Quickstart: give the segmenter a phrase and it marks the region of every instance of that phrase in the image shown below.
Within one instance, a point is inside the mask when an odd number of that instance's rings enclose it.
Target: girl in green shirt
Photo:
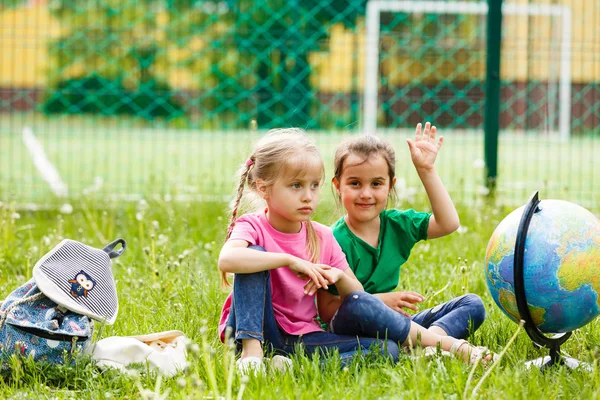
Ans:
[[[455,231],[459,226],[459,219],[456,209],[435,168],[434,164],[443,142],[443,136],[436,140],[436,128],[427,122],[424,128],[418,123],[414,140],[407,139],[412,161],[422,182],[431,203],[432,213],[417,212],[413,210],[386,209],[389,197],[393,193],[395,182],[395,153],[391,145],[377,136],[364,135],[345,142],[336,150],[333,184],[347,213],[333,225],[333,233],[345,254],[350,267],[367,292],[373,294],[393,310],[410,318],[416,323],[436,334],[462,339],[478,328],[485,318],[485,310],[480,297],[474,294],[468,294],[411,316],[404,309],[418,311],[417,304],[425,300],[418,292],[393,292],[398,285],[400,269],[408,258],[411,250],[418,241],[445,236]],[[322,293],[319,297],[321,318],[331,320],[330,326],[336,333],[356,334],[348,331],[358,316],[344,304],[343,311],[338,309],[342,304],[335,294],[335,290],[330,290],[333,294]]]

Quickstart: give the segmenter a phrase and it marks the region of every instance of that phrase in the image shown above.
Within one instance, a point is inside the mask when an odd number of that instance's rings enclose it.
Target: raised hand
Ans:
[[[416,304],[424,301],[424,297],[418,293],[414,292],[391,292],[389,293],[381,293],[377,295],[387,306],[400,313],[406,316],[410,317],[410,314],[404,310],[405,307],[414,311],[418,311]]]
[[[420,122],[415,129],[415,140],[407,139],[412,161],[416,169],[432,169],[443,142],[443,136],[440,136],[436,144],[436,127],[427,122],[423,131],[422,126]]]

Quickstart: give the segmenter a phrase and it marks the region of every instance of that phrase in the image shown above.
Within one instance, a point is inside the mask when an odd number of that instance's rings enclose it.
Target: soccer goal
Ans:
[[[450,2],[407,0],[372,0],[367,3],[366,22],[366,46],[364,63],[363,126],[365,132],[377,132],[379,115],[384,112],[413,112],[419,107],[414,102],[420,97],[435,103],[437,96],[447,96],[434,110],[442,110],[446,106],[446,118],[461,121],[469,118],[480,127],[484,97],[482,79],[485,75],[485,16],[489,10],[486,2]],[[521,126],[525,130],[536,124],[536,129],[549,133],[556,133],[564,139],[570,136],[571,83],[571,11],[568,6],[533,4],[505,4],[502,9],[504,17],[503,42],[511,33],[515,48],[509,58],[503,45],[503,81],[505,71],[520,67],[510,57],[519,58],[517,46],[526,47],[528,71],[523,74],[533,74],[534,78],[529,75],[524,79],[512,78],[515,83],[509,90],[515,91],[515,99],[527,92],[536,100],[523,99],[505,110],[512,119],[511,112],[516,120],[528,118]],[[466,18],[479,15],[479,28],[470,41],[477,44],[463,44],[461,49],[454,48],[457,42],[445,37],[443,28],[433,33],[427,31],[431,24],[423,23],[421,32],[415,20],[444,21],[450,18]],[[412,75],[420,43],[434,51],[452,53],[454,57],[452,63],[432,60],[441,75],[431,79],[431,75]],[[546,19],[545,28],[538,38],[532,37],[531,30],[518,37],[514,35],[514,30],[522,28],[518,21],[507,27],[507,16],[526,16],[526,24],[531,19]],[[389,82],[394,79],[394,74],[404,74],[404,83],[392,87],[386,95],[393,100],[387,104],[382,94],[383,81]],[[479,83],[476,95],[465,94],[474,75],[478,75]],[[390,49],[396,45],[396,54],[403,50],[405,59],[413,57],[412,64],[403,62]],[[395,128],[394,122],[406,123],[407,117],[403,116],[396,121],[391,116],[391,122],[379,128]],[[389,27],[395,19],[413,19],[406,23],[404,32],[396,21],[393,29]],[[453,85],[448,69],[456,76],[461,75],[461,85]],[[544,53],[543,60],[530,49],[540,47]],[[408,101],[398,106],[398,101],[403,101],[402,96],[412,97],[412,105]],[[475,51],[479,52],[476,60],[464,61]],[[393,92],[399,87],[408,88],[399,96]],[[540,65],[543,72],[537,73],[533,64]],[[438,85],[437,89],[431,90],[431,81]],[[532,88],[530,82],[537,80],[537,87]],[[456,23],[456,30],[466,31]],[[462,98],[462,104],[452,98]],[[426,64],[420,71],[428,69]],[[480,100],[475,104],[473,97]]]

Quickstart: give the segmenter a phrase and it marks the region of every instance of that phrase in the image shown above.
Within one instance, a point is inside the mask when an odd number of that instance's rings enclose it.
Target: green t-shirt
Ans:
[[[411,209],[402,211],[394,209],[383,211],[380,215],[380,229],[377,249],[373,247],[355,235],[349,228],[342,217],[332,226],[333,234],[346,256],[349,265],[363,286],[365,291],[369,293],[378,293],[391,292],[398,286],[399,280],[400,268],[407,260],[413,247],[418,241],[427,239],[427,232],[431,214],[426,212],[417,212]],[[331,293],[337,294],[337,289],[332,287]]]

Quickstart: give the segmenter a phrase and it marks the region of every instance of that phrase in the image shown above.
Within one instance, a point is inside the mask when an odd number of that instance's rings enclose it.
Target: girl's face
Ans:
[[[316,208],[319,198],[319,192],[323,177],[323,171],[322,160],[315,158],[301,161],[297,163],[292,162],[286,169],[275,181],[271,186],[267,187],[257,184],[258,191],[265,200],[268,206],[267,217],[272,226],[279,231],[286,233],[298,233],[301,228],[301,222],[309,220]]]
[[[367,223],[379,217],[380,213],[385,209],[390,191],[395,183],[395,178],[390,181],[388,166],[385,158],[380,155],[373,155],[365,160],[351,153],[345,160],[339,181],[334,177],[333,183],[347,212],[349,221],[354,224],[361,223]]]

